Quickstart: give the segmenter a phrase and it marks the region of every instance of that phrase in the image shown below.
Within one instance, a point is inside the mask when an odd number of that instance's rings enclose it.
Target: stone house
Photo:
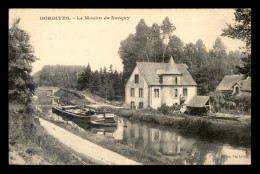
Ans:
[[[217,87],[216,90],[219,90],[223,92],[223,93],[228,92],[232,92],[233,95],[241,96],[245,95],[247,96],[251,96],[251,77],[247,77],[246,79],[243,75],[238,75],[230,74],[232,75],[228,75],[224,76],[224,77],[220,83]]]
[[[187,103],[193,98],[197,96],[197,85],[188,70],[188,66],[185,64],[176,64],[171,56],[169,63],[143,62],[137,62],[135,67],[131,75],[126,84],[125,89],[125,102],[129,107],[134,108],[142,108],[151,107],[155,109],[159,107],[164,103],[169,106],[171,106],[174,104],[180,104],[182,100]]]

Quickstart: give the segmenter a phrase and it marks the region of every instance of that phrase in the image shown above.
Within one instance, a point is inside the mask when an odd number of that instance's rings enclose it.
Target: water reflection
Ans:
[[[251,148],[234,148],[229,145],[223,144],[218,144],[213,142],[201,141],[191,138],[183,137],[175,131],[170,129],[164,128],[159,128],[155,126],[150,124],[146,124],[128,120],[124,118],[118,117],[118,126],[114,133],[113,132],[113,137],[118,140],[122,140],[131,146],[138,149],[150,149],[165,156],[174,158],[174,157],[178,156],[182,157],[184,164],[189,164],[193,165],[200,164],[209,164],[207,165],[216,164],[220,165],[225,164],[251,164]],[[123,125],[127,125],[126,127]]]
[[[61,116],[51,113],[51,108],[47,115],[53,120],[59,122],[63,122],[79,128],[85,131],[88,131],[92,133],[114,138],[119,142],[128,144],[131,147],[142,150],[147,149],[154,154],[160,154],[166,157],[170,160],[174,160],[177,156],[181,158],[184,164],[191,165],[209,165],[238,164],[251,164],[251,148],[234,148],[228,145],[224,144],[218,144],[210,142],[204,141],[200,141],[193,138],[182,137],[180,134],[171,129],[158,127],[152,124],[142,123],[134,121],[119,117],[117,118],[118,122],[117,127],[94,127],[88,124],[76,123]]]
[[[65,117],[60,116],[52,113],[51,109],[51,105],[43,106],[39,105],[39,110],[43,111],[47,117],[52,120],[58,122],[63,122],[71,125],[85,131],[89,131],[94,134],[102,135],[113,138],[119,142],[127,144],[132,147],[138,149],[144,150],[145,149],[154,154],[158,154],[163,156],[170,160],[173,160],[177,157],[182,159],[183,164],[191,165],[202,164],[212,165],[233,164],[251,164],[251,148],[234,148],[229,145],[225,144],[218,144],[213,142],[201,141],[197,139],[190,137],[183,137],[177,132],[172,129],[164,127],[160,127],[156,125],[129,120],[125,118],[121,117],[117,117],[117,121],[118,123],[117,127],[94,127],[88,124],[75,121],[76,120],[70,120]],[[47,100],[41,100],[46,102]]]

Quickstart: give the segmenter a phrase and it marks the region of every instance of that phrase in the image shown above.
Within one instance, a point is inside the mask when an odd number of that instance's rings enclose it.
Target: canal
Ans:
[[[43,106],[38,103],[38,107],[45,110],[45,116],[56,122],[65,122],[81,129],[87,132],[104,136],[108,138],[112,138],[118,142],[140,150],[148,151],[152,154],[160,155],[169,159],[169,160],[176,159],[176,157],[182,157],[183,163],[188,165],[201,164],[207,165],[238,164],[251,164],[251,148],[241,147],[235,147],[227,144],[211,141],[207,141],[181,135],[177,131],[170,127],[162,126],[155,124],[140,122],[132,120],[117,115],[117,120],[118,124],[117,127],[97,127],[68,120],[64,117],[52,113],[51,105],[45,105]]]

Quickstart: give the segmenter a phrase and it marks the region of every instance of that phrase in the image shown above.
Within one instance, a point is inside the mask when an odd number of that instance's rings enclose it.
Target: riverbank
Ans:
[[[9,103],[9,164],[12,165],[88,165],[93,164],[90,160],[84,157],[83,155],[76,153],[69,148],[58,141],[47,133],[41,126],[38,119],[33,117],[32,113],[26,113],[23,109],[24,106],[12,103]]]
[[[183,165],[183,161],[184,157],[176,156],[173,160],[172,158],[168,158],[159,153],[155,153],[155,152],[149,149],[137,149],[129,145],[122,140],[116,140],[112,138],[104,136],[105,135],[94,134],[90,132],[86,131],[80,127],[75,125],[74,123],[70,121],[66,122],[67,121],[62,121],[62,119],[57,120],[52,117],[51,113],[43,112],[46,114],[40,114],[39,116],[43,119],[48,121],[74,134],[82,138],[98,145],[106,149],[110,150],[123,156],[129,159],[145,165]]]
[[[73,149],[74,151],[84,155],[96,164],[103,165],[140,165],[142,164],[136,162],[116,153],[109,150],[101,147],[95,144],[76,135],[52,123],[41,118],[39,118],[40,123],[43,128],[51,135],[58,140],[67,146]]]
[[[102,108],[106,110],[112,111],[118,115],[131,119],[141,121],[158,124],[175,128],[177,131],[183,135],[187,135],[199,138],[205,140],[214,141],[218,141],[224,143],[228,143],[236,146],[240,146],[251,147],[251,119],[232,120],[226,119],[218,119],[210,117],[206,117],[196,116],[177,114],[172,116],[160,114],[153,110],[138,110],[122,109]]]
[[[153,109],[132,110],[125,108],[108,107],[100,105],[100,109],[114,112],[118,115],[129,118],[135,120],[158,124],[175,128],[179,132],[184,135],[193,136],[202,139],[213,141],[215,140],[220,142],[227,143],[237,146],[242,146],[251,147],[251,116],[241,116],[238,119],[236,114],[233,118],[217,117],[208,117],[196,116],[181,114],[168,115],[164,115]],[[85,93],[83,94],[91,98],[90,93]],[[74,91],[75,94],[80,92]]]

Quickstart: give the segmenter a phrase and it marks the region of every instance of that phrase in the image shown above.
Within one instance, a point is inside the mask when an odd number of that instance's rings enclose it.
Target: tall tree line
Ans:
[[[19,27],[20,18],[15,19],[8,32],[8,89],[9,101],[27,105],[31,102],[32,96],[34,92],[35,86],[32,76],[30,74],[32,70],[32,64],[36,59],[32,45],[30,43],[30,35],[24,30]]]
[[[101,70],[92,71],[89,63],[87,66],[78,66],[56,65],[48,65],[44,66],[41,70],[34,74],[34,80],[37,86],[49,86],[65,88],[77,90],[87,90],[94,94],[95,94],[104,98],[110,100],[118,98],[118,99],[124,96],[124,85],[122,82],[122,72],[118,72],[117,70],[114,70],[112,65],[110,65],[109,70],[105,67],[99,69]]]
[[[38,86],[49,86],[66,88],[75,89],[77,88],[77,82],[80,74],[83,72],[84,66],[78,66],[60,65],[45,65],[42,69],[34,74],[34,80]]]
[[[92,71],[89,63],[86,68],[84,70],[80,75],[78,81],[78,90],[88,90],[92,93],[102,97],[109,100],[118,99],[120,99],[123,95],[124,97],[124,85],[122,82],[122,73],[120,73],[116,70],[114,70],[112,64],[110,66],[108,71],[106,67],[99,69],[101,70]]]
[[[221,40],[221,36],[217,38],[212,48],[208,51],[200,38],[196,43],[188,43],[184,45],[180,38],[173,33],[176,29],[167,16],[162,22],[162,26],[155,23],[150,27],[146,25],[144,19],[141,19],[137,25],[135,34],[130,34],[125,40],[121,41],[119,50],[118,52],[123,64],[123,83],[126,83],[132,72],[135,66],[137,61],[144,62],[167,62],[172,55],[176,63],[185,63],[189,66],[189,71],[197,83],[198,85],[198,94],[203,95],[210,93],[208,92],[214,91],[224,76],[231,73],[231,69],[235,73],[241,72],[237,67],[243,66],[243,58],[247,55],[238,51],[231,51],[227,53],[226,47]]]

